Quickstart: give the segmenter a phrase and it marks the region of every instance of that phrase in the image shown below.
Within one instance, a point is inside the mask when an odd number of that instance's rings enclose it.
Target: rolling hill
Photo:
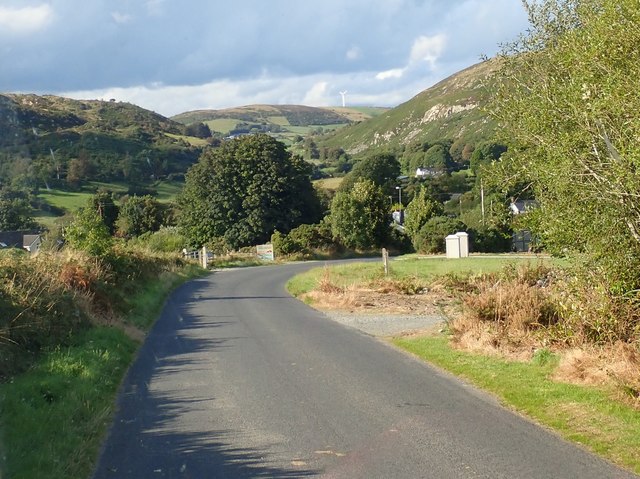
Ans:
[[[298,136],[306,136],[310,134],[334,130],[355,122],[365,121],[388,110],[384,108],[342,108],[336,107],[324,108],[295,105],[251,105],[219,110],[199,110],[182,113],[172,117],[172,119],[185,125],[200,122],[207,124],[211,130],[223,136],[227,136],[257,132],[264,132],[269,133],[288,144],[293,143]]]
[[[64,181],[73,170],[77,174],[81,173],[79,180],[143,182],[173,174],[181,174],[198,159],[201,149],[192,144],[183,136],[184,126],[170,119],[131,104],[112,101],[80,101],[54,96],[41,96],[30,94],[2,94],[0,98],[0,151],[4,154],[0,158],[0,181],[9,182],[22,171],[33,181],[49,184]]]

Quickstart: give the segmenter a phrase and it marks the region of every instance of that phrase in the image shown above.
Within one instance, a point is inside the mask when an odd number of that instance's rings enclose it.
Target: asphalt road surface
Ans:
[[[286,478],[309,477],[344,478],[610,478],[634,477],[504,409],[491,397],[427,365],[377,339],[333,321],[288,295],[283,286],[288,277],[311,266],[299,264],[222,271],[184,285],[172,295],[125,379],[119,400],[119,409],[93,478]]]

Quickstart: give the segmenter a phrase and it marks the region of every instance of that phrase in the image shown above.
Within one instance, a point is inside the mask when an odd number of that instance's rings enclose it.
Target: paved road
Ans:
[[[636,477],[613,467],[500,407],[492,398],[371,337],[330,320],[289,296],[282,287],[287,278],[309,265],[294,265],[223,271],[185,285],[171,297],[125,380],[119,403],[119,411],[93,478],[272,478],[315,477],[338,478],[592,478]]]

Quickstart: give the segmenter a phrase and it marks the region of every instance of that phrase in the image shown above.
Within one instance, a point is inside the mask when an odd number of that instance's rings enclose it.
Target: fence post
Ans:
[[[202,247],[201,260],[202,266],[205,270],[207,268],[208,264],[208,258],[206,245]]]
[[[386,248],[382,248],[382,255],[384,267],[384,272],[385,276],[388,275],[388,252]]]

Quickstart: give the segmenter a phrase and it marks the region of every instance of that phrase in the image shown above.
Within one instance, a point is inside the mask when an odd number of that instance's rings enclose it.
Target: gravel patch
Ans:
[[[325,311],[323,312],[331,319],[347,326],[354,328],[371,335],[380,337],[405,335],[432,329],[445,324],[445,318],[439,315],[431,315],[383,314],[347,313],[345,312]]]

